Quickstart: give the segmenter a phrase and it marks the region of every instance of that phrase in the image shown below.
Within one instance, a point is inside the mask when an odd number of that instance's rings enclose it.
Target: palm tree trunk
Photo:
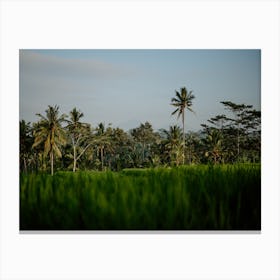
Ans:
[[[73,172],[77,171],[76,170],[76,164],[77,160],[76,155],[76,147],[74,144],[73,151]]]
[[[145,142],[143,142],[142,145],[142,165],[144,163],[145,151]]]
[[[24,155],[23,159],[24,165],[24,172],[27,173],[27,167],[26,158]]]
[[[183,130],[183,166],[185,162],[185,134],[184,119],[184,109],[182,112],[182,116]]]
[[[240,127],[238,123],[237,137],[237,159],[239,160],[240,146],[240,140],[239,131],[239,127]]]
[[[51,166],[51,174],[53,177],[53,163],[54,159],[53,155],[53,151],[52,149],[50,154]]]
[[[101,167],[102,169],[101,170],[103,171],[103,163],[104,165],[103,160],[104,162],[103,155],[103,145],[101,148],[101,152],[100,150],[101,154]]]

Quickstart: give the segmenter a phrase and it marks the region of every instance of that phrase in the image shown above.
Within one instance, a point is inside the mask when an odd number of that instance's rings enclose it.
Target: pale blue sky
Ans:
[[[252,105],[260,111],[261,62],[261,50],[20,50],[19,54],[20,68],[20,118],[32,122],[39,120],[35,113],[43,113],[49,105],[59,105],[61,113],[67,113],[75,107],[85,113],[84,121],[96,126],[99,122],[112,123],[113,127],[120,127],[127,130],[137,126],[142,122],[149,121],[155,129],[166,128],[177,123],[181,125],[181,121],[171,114],[174,109],[170,104],[171,99],[175,94],[175,90],[185,87],[193,92],[196,97],[193,101],[193,110],[197,113],[186,112],[186,130],[196,131],[200,129],[200,124],[205,123],[209,118],[225,112],[222,105],[218,102],[228,100],[237,103],[244,103]]]

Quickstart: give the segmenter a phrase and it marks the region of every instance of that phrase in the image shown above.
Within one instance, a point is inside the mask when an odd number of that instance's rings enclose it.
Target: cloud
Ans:
[[[129,74],[129,70],[122,65],[118,65],[92,59],[83,59],[60,57],[52,55],[41,54],[34,51],[28,50],[20,50],[20,73],[31,74],[36,76],[63,77],[67,77],[68,79],[75,78],[84,78],[82,79],[92,78],[92,79],[96,78],[100,79],[105,78],[118,78],[124,75]]]
[[[122,65],[118,64],[109,63],[92,59],[85,59],[69,57],[61,57],[50,54],[46,54],[30,50],[20,50],[19,63],[20,61],[20,97],[22,105],[37,103],[37,104],[44,103],[45,105],[57,103],[63,104],[64,103],[73,104],[78,103],[82,100],[85,102],[91,102],[101,94],[105,94],[109,88],[113,88],[118,84],[120,79],[125,79],[130,76],[131,72],[128,68]]]

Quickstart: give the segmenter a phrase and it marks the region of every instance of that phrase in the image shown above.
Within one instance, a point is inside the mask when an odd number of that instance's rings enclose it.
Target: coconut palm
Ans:
[[[54,107],[48,105],[48,109],[44,112],[46,112],[46,117],[40,114],[36,114],[41,118],[38,124],[37,128],[34,133],[35,139],[32,147],[34,148],[44,142],[44,156],[49,155],[50,159],[51,169],[51,175],[53,175],[54,156],[61,157],[62,155],[60,150],[60,146],[66,144],[66,136],[62,124],[65,120],[66,116],[65,114],[59,116],[59,108],[56,104]]]
[[[84,115],[84,114],[75,108],[70,112],[70,120],[67,120],[68,125],[66,127],[69,133],[70,139],[71,137],[71,142],[73,149],[73,155],[71,155],[71,158],[73,158],[73,172],[75,172],[77,167],[77,162],[84,153],[90,146],[91,145],[90,143],[86,143],[90,133],[90,125],[82,122],[80,120]]]
[[[165,153],[167,153],[169,160],[177,165],[181,162],[182,158],[182,157],[179,156],[182,154],[182,147],[183,149],[182,142],[182,130],[179,126],[175,125],[174,126],[170,126],[169,130],[162,130],[165,135],[166,139],[163,142],[165,149]]]
[[[171,113],[173,115],[177,113],[178,115],[177,119],[178,118],[182,115],[183,135],[183,165],[184,163],[185,141],[185,109],[187,109],[192,112],[194,113],[194,112],[191,108],[192,104],[192,100],[196,97],[192,94],[192,90],[188,92],[186,88],[184,87],[180,89],[180,91],[181,92],[175,91],[176,97],[173,97],[171,100],[171,105],[177,107],[177,109]]]
[[[30,122],[25,122],[25,120],[21,120],[20,123],[20,171],[22,171],[27,172],[28,166],[28,160],[30,159],[31,155],[31,149],[33,141],[32,136],[32,131],[31,127]]]
[[[104,168],[104,159],[105,149],[109,151],[112,151],[112,148],[110,136],[108,133],[108,128],[106,131],[105,126],[103,123],[99,123],[96,129],[95,139],[91,142],[96,145],[97,149],[97,154],[98,152],[100,156],[101,166],[101,170],[105,169]]]
[[[210,129],[207,133],[206,137],[203,141],[207,149],[205,155],[207,158],[209,157],[213,160],[214,164],[218,163],[222,158],[223,149],[222,146],[222,135],[220,131],[216,129]]]
[[[76,106],[72,111],[71,110],[69,115],[70,117],[70,121],[66,121],[68,122],[68,124],[67,128],[74,132],[78,130],[84,126],[84,123],[80,122],[80,120],[84,115],[83,113],[76,109]]]

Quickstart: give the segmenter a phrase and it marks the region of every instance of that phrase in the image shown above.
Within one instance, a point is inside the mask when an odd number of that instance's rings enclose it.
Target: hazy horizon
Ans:
[[[89,123],[94,127],[101,122],[127,130],[134,128],[147,121],[151,123],[154,129],[167,128],[171,125],[177,124],[181,125],[181,120],[177,120],[177,116],[170,116],[174,109],[170,104],[171,98],[175,96],[175,90],[180,91],[180,87],[185,87],[195,95],[192,108],[196,114],[187,111],[185,125],[187,131],[197,131],[201,129],[200,124],[207,123],[207,119],[226,112],[220,101],[230,100],[235,103],[242,103],[253,105],[255,109],[260,110],[261,82],[261,50],[255,50],[19,50],[19,75],[20,119],[30,122],[35,122],[39,120],[35,113],[44,114],[48,106],[58,105],[61,113],[68,114],[75,107],[84,113],[83,121]]]

